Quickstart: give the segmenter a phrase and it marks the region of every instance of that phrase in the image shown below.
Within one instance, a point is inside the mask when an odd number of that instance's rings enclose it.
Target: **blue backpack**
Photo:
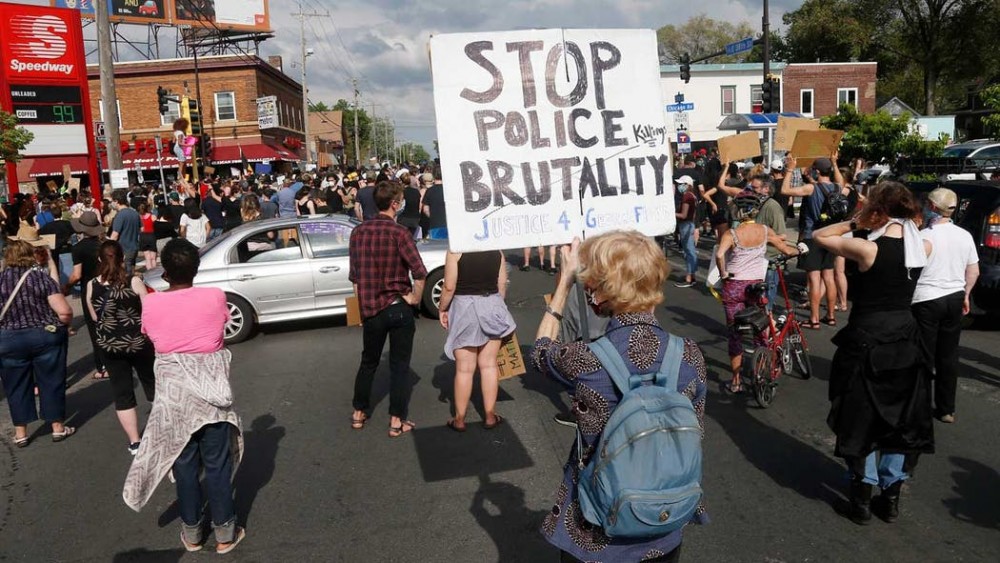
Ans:
[[[680,528],[690,521],[698,507],[701,496],[702,457],[701,432],[697,415],[690,400],[676,390],[683,351],[683,339],[668,334],[668,345],[659,371],[653,374],[633,375],[618,352],[607,338],[603,337],[588,345],[624,396],[611,415],[590,461],[581,471],[578,487],[580,506],[586,520],[602,527],[609,537],[640,538],[663,536]],[[583,440],[578,435],[578,449]],[[580,449],[577,459],[582,460]]]

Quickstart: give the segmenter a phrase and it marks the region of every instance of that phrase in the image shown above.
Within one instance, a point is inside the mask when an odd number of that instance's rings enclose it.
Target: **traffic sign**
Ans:
[[[689,103],[677,103],[666,106],[666,111],[669,112],[694,111],[694,102]]]
[[[677,144],[678,152],[683,154],[687,154],[692,152],[691,141],[689,135],[685,132],[677,132]]]
[[[683,112],[677,112],[674,116],[674,121],[675,131],[685,131],[689,129],[689,118],[687,113]]]
[[[749,51],[753,48],[754,41],[752,37],[748,37],[739,41],[726,45],[725,50],[727,55],[733,55],[744,52]]]
[[[103,121],[94,121],[94,132],[97,142],[105,142],[106,138],[105,125]]]

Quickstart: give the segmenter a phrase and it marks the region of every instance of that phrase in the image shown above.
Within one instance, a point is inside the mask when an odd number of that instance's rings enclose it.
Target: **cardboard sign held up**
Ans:
[[[47,180],[46,185],[50,190],[54,192],[58,192],[59,187],[57,183],[53,180]]]
[[[814,131],[797,131],[790,153],[796,158],[798,167],[809,167],[818,158],[831,156],[837,149],[844,134],[841,130],[819,129]]]
[[[729,136],[718,139],[718,146],[720,155],[720,159],[723,163],[728,162],[734,162],[743,160],[761,155],[760,140],[757,132],[745,132],[743,133]]]
[[[62,173],[64,180],[68,181],[70,179],[72,172],[72,168],[70,164],[64,164],[62,167]]]
[[[80,186],[80,178],[71,177],[68,181],[68,189],[72,190],[74,189],[79,190]]]
[[[503,341],[502,345],[498,353],[497,360],[499,371],[498,379],[503,380],[522,375],[526,373],[526,368],[523,357],[520,350],[519,342],[515,333]]]
[[[804,118],[796,118],[780,116],[779,117],[774,139],[774,150],[787,151],[791,150],[793,142],[798,131],[803,130],[818,130],[820,126],[820,120]]]

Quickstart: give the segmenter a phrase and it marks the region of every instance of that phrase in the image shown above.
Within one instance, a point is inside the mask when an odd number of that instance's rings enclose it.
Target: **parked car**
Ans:
[[[257,325],[295,320],[347,314],[346,300],[353,295],[353,284],[348,280],[349,266],[348,246],[351,232],[360,222],[340,214],[264,220],[241,225],[213,240],[200,249],[201,265],[194,284],[203,287],[217,287],[225,292],[231,319],[225,329],[225,342],[230,344],[242,341],[249,337]],[[427,241],[417,245],[428,273],[421,306],[427,314],[436,317],[443,285],[443,273],[447,248],[447,241]],[[155,268],[143,275],[146,285],[154,291],[165,291],[170,285],[162,279],[162,268]]]
[[[980,261],[980,276],[971,294],[972,314],[1000,314],[1000,184],[986,181],[945,182],[944,186],[954,191],[959,198],[953,221],[971,233],[976,244]],[[922,199],[940,184],[934,183],[912,183],[908,186]]]
[[[943,151],[942,156],[948,158],[961,158],[973,161],[983,179],[989,179],[992,173],[1000,170],[1000,142],[993,140],[973,140],[949,146]]]

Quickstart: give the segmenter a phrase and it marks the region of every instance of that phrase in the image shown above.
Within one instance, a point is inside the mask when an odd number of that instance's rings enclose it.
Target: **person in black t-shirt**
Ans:
[[[439,167],[435,167],[433,174],[434,178],[434,183],[424,194],[422,210],[425,215],[429,217],[429,238],[434,239],[448,239],[447,222],[445,210],[445,203],[441,175],[441,171]]]
[[[83,289],[97,274],[99,255],[101,240],[104,236],[104,229],[95,212],[87,211],[78,218],[70,220],[72,229],[83,237],[72,247],[73,269],[66,284],[62,289],[64,294],[68,294],[78,282]],[[84,315],[85,320],[92,345],[95,370],[91,377],[95,379],[107,379],[108,375],[105,369],[103,354],[97,344],[96,325],[89,315]]]

